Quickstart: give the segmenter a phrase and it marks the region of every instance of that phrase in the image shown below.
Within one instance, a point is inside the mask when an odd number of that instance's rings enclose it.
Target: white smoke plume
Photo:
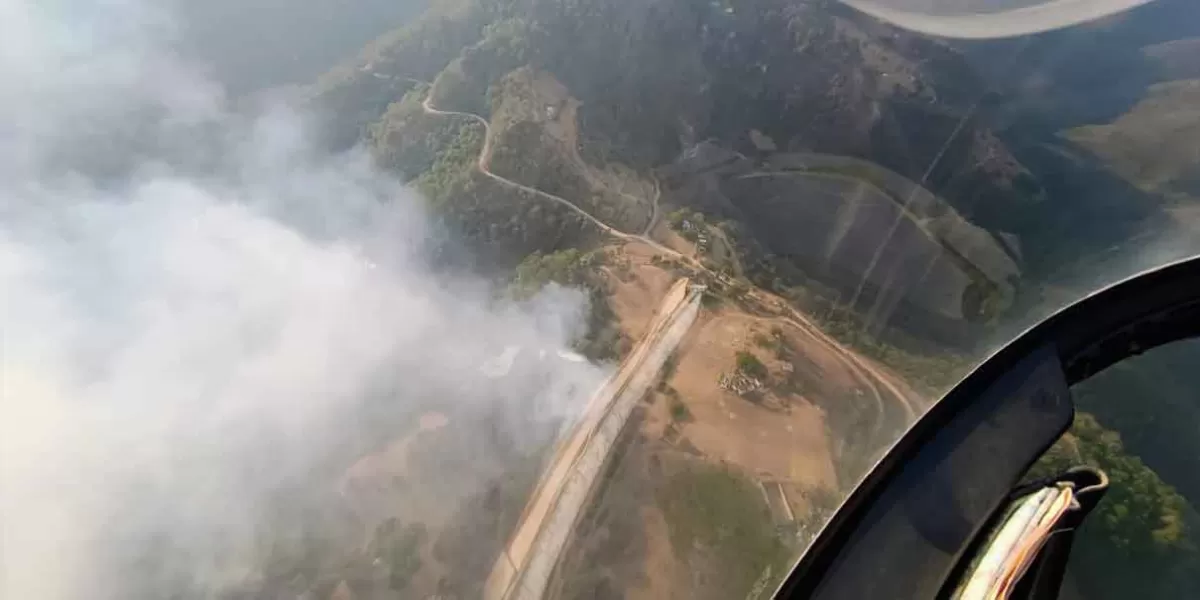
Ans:
[[[170,53],[171,19],[135,2],[7,0],[0,10],[0,598],[49,600],[163,597],[215,597],[261,580],[265,521],[282,507],[308,506],[305,495],[338,497],[342,474],[356,459],[412,432],[423,414],[447,420],[437,452],[453,449],[460,464],[431,477],[412,475],[412,503],[391,508],[401,519],[420,521],[433,503],[448,511],[489,472],[495,437],[544,439],[578,410],[605,373],[589,363],[553,360],[578,332],[584,297],[569,290],[551,290],[523,306],[504,302],[480,278],[441,272],[430,263],[431,250],[443,242],[413,192],[380,174],[360,155],[324,156],[310,145],[303,115],[275,104],[250,113],[231,111],[220,89]],[[527,360],[501,375],[480,367],[509,347],[528,349]],[[420,501],[420,488],[436,490],[439,502]],[[439,456],[424,456],[425,472],[437,471]]]

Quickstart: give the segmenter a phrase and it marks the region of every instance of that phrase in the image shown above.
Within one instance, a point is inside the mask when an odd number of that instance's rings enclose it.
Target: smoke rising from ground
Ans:
[[[477,459],[432,481],[414,480],[412,487],[434,489],[449,506],[488,473],[500,440],[544,439],[579,409],[604,372],[591,364],[552,359],[580,330],[583,295],[555,288],[520,306],[500,300],[480,279],[435,271],[428,257],[443,241],[411,191],[374,171],[364,155],[323,156],[308,143],[304,117],[282,105],[266,105],[252,114],[230,112],[222,92],[164,50],[172,32],[169,18],[133,2],[45,2],[14,0],[0,7],[0,297],[0,597],[49,599],[209,596],[225,589],[253,589],[276,531],[263,523],[286,507],[310,508],[337,494],[340,474],[357,457],[415,429],[420,416],[435,411],[449,418],[438,446]],[[490,378],[479,367],[511,345],[542,352],[543,358]],[[394,508],[403,519],[422,520],[420,501]],[[438,456],[425,456],[425,473],[437,469]]]

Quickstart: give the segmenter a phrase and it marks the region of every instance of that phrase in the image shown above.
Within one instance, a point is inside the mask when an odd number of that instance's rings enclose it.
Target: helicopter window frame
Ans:
[[[848,556],[863,529],[871,523],[872,511],[885,494],[901,481],[905,468],[941,431],[969,414],[971,407],[984,398],[1002,380],[1041,349],[1049,348],[1056,353],[1067,386],[1072,386],[1125,359],[1169,343],[1200,336],[1200,255],[1144,271],[1089,295],[1060,310],[1031,327],[983,361],[928,410],[892,447],[850,494],[802,554],[777,589],[774,599],[808,598],[835,573],[834,567]],[[964,555],[978,545],[987,525],[1003,506],[1003,496],[997,499],[989,517],[981,521],[944,574],[944,582],[961,572]]]

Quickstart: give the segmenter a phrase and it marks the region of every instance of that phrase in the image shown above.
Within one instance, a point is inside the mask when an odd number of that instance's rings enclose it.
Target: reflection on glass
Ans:
[[[1061,305],[1138,270],[1189,252],[1197,182],[1195,72],[1186,57],[1200,37],[1200,13],[1188,2],[1094,4],[1071,15],[1054,2],[983,2],[973,10],[939,10],[930,2],[885,5],[925,19],[891,18],[899,28],[834,2],[531,1],[469,3],[451,16],[411,29],[358,68],[359,85],[394,85],[386,112],[366,121],[379,163],[411,179],[472,242],[515,267],[515,286],[527,294],[552,281],[589,289],[594,313],[580,347],[585,356],[613,361],[613,376],[528,464],[537,477],[490,487],[488,509],[506,515],[470,548],[430,536],[446,560],[470,555],[469,567],[447,569],[436,589],[447,596],[501,598],[766,598],[847,493],[906,428],[987,352]],[[1022,32],[1010,27],[1030,10],[1049,19]],[[930,37],[949,23],[956,26],[961,41]],[[345,109],[337,85],[320,97]],[[882,2],[859,7],[888,19]],[[1148,539],[1179,533],[1151,528]]]
[[[0,284],[3,310],[5,392],[63,408],[6,420],[23,433],[39,414],[59,436],[20,436],[22,453],[0,445],[1,476],[32,514],[49,497],[55,509],[93,526],[78,535],[98,542],[64,560],[54,544],[19,556],[92,565],[83,597],[372,598],[767,598],[842,500],[903,432],[984,356],[1060,306],[1144,268],[1196,252],[1200,194],[1200,4],[1193,0],[973,0],[456,0],[365,2],[247,0],[180,12],[178,28],[150,8],[119,14],[19,0],[0,7],[0,75],[15,84],[1,95],[0,168]],[[1083,597],[1130,591],[1116,575],[1151,568],[1158,590],[1191,596],[1196,453],[1171,447],[1197,437],[1182,380],[1146,378],[1171,393],[1142,393],[1131,376],[1105,375],[1066,449],[1115,471],[1111,509],[1078,553]],[[75,506],[41,471],[65,472],[90,494]],[[78,598],[40,594],[43,578],[22,578],[19,597]],[[26,524],[21,540],[60,539]],[[311,130],[277,101],[314,115]]]

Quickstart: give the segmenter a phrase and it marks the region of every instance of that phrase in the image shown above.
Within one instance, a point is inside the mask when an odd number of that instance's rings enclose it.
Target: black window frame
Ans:
[[[872,507],[898,479],[904,467],[941,430],[957,420],[998,381],[1039,350],[1049,348],[1056,352],[1068,385],[1075,385],[1120,361],[1172,342],[1200,336],[1200,255],[1138,273],[1079,300],[1033,326],[987,358],[939,400],[893,446],[844,501],[778,587],[775,599],[809,598],[823,584],[837,562],[848,551]],[[959,569],[957,565],[945,574],[948,580]],[[1002,508],[1003,498],[997,498],[994,511]],[[960,550],[964,552],[978,540],[974,538]]]

